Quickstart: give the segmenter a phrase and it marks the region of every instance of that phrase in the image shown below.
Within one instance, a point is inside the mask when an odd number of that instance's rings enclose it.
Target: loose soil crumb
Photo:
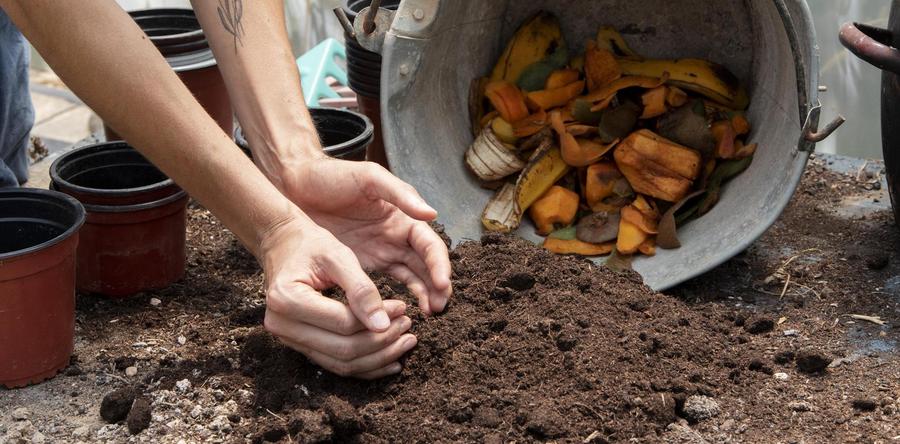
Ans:
[[[126,419],[128,429],[131,434],[136,434],[148,428],[150,424],[152,416],[152,407],[149,401],[145,398],[139,398],[134,401]]]
[[[0,411],[28,410],[0,418],[0,441],[35,440],[133,442],[583,442],[857,442],[890,441],[899,435],[900,360],[896,359],[900,287],[899,234],[888,211],[858,216],[844,214],[845,203],[876,200],[870,176],[835,174],[818,161],[811,164],[794,200],[778,223],[753,247],[712,272],[662,295],[649,291],[633,273],[611,271],[580,259],[555,257],[523,241],[496,235],[458,246],[452,254],[456,293],[446,313],[429,319],[410,309],[419,345],[405,360],[402,374],[377,382],[351,381],[332,376],[273,340],[261,327],[264,311],[261,273],[254,259],[203,209],[192,205],[189,214],[189,267],[184,280],[166,289],[116,301],[79,294],[74,365],[55,379],[35,387],[0,393]],[[404,287],[380,276],[375,279],[384,297],[411,300]],[[852,319],[852,313],[879,317],[888,324],[881,326]]]

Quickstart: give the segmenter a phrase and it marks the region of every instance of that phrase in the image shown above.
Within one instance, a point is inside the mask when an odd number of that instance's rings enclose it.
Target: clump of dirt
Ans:
[[[126,419],[127,427],[131,434],[137,434],[149,427],[152,417],[152,407],[150,401],[147,399],[142,397],[135,400],[131,407]]]
[[[100,416],[106,421],[110,423],[114,423],[125,419],[129,412],[136,396],[136,390],[130,387],[126,387],[112,391],[103,398],[100,409]]]

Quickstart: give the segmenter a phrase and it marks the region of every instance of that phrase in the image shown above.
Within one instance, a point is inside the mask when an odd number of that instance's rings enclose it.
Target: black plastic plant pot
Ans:
[[[50,173],[54,189],[69,194],[85,204],[96,205],[130,205],[158,200],[179,192],[180,188],[170,179],[136,150],[125,142],[118,141],[91,145],[68,152],[52,163]]]
[[[165,57],[167,56],[205,50],[209,49],[208,43],[197,19],[193,11],[188,9],[149,9],[130,12],[130,15]]]
[[[68,365],[74,344],[74,324],[76,253],[80,230],[85,220],[85,210],[77,200],[58,192],[34,189],[0,190],[0,386],[19,387],[40,382],[51,377]]]
[[[331,157],[346,160],[361,161],[365,160],[367,150],[374,140],[374,126],[371,120],[364,115],[344,109],[326,108],[310,108],[309,111],[315,125],[325,153]],[[240,127],[235,130],[235,140],[237,145],[245,150],[249,150],[249,145]]]

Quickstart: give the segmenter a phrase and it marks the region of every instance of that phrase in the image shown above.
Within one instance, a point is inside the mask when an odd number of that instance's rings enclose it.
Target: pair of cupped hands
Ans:
[[[411,186],[375,163],[345,161],[323,157],[308,161],[280,175],[278,186],[283,194],[308,216],[287,220],[269,230],[261,241],[260,258],[266,274],[266,301],[265,328],[290,347],[300,352],[325,369],[342,376],[374,380],[402,371],[399,359],[416,345],[418,339],[409,331],[413,322],[406,315],[406,303],[396,300],[383,300],[366,271],[381,271],[405,284],[418,300],[420,309],[427,315],[443,311],[451,295],[451,268],[447,246],[428,224],[438,215]],[[322,295],[320,291],[335,286],[342,288],[349,305]]]

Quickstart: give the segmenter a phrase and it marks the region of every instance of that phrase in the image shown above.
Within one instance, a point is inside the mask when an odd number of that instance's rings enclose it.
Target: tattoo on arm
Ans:
[[[218,0],[219,4],[217,8],[218,14],[222,25],[226,31],[234,37],[235,47],[235,51],[239,45],[243,45],[242,39],[244,35],[244,30],[242,22],[243,10],[243,0]]]

